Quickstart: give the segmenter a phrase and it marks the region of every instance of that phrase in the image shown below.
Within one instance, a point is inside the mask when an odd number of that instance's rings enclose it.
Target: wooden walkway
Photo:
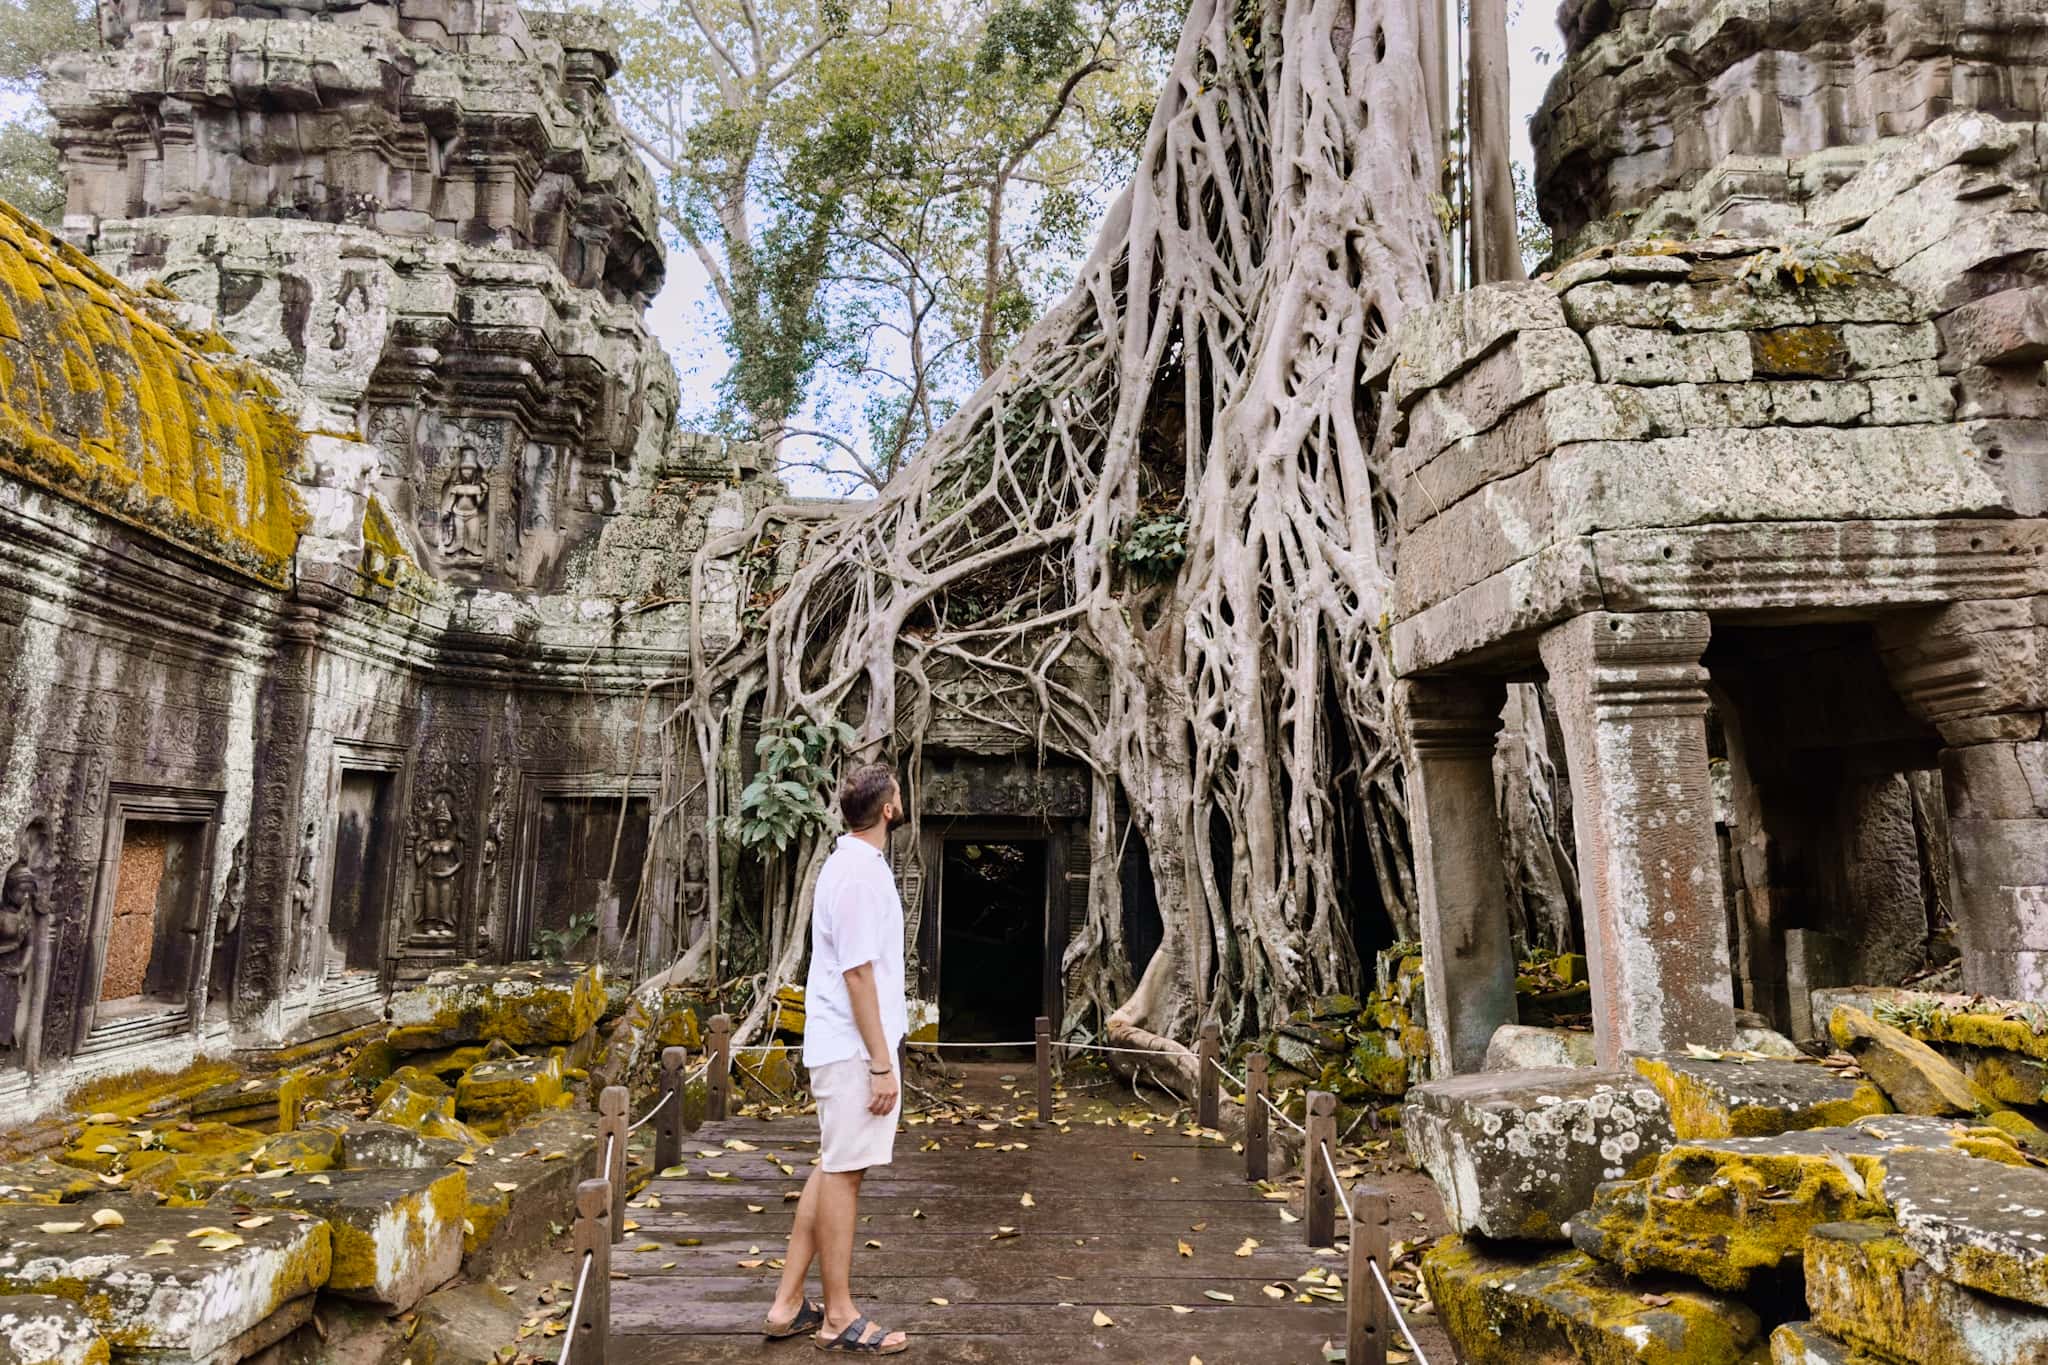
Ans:
[[[914,1339],[905,1365],[929,1361],[1017,1365],[1083,1360],[1240,1365],[1325,1361],[1324,1346],[1344,1341],[1343,1293],[1304,1276],[1341,1278],[1342,1256],[1308,1249],[1303,1238],[1298,1191],[1274,1198],[1244,1179],[1242,1159],[1227,1143],[1164,1122],[1072,1121],[1043,1126],[971,1112],[905,1120],[892,1167],[870,1175],[863,1192],[854,1263],[854,1292],[873,1319]],[[683,1175],[656,1179],[626,1212],[630,1222],[612,1257],[611,1359],[649,1365],[813,1358],[808,1343],[765,1343],[757,1332],[785,1250],[793,1204],[817,1149],[814,1118],[732,1119],[685,1137]],[[1438,1215],[1425,1183],[1408,1186],[1406,1202]],[[1395,1218],[1411,1217],[1397,1193]]]

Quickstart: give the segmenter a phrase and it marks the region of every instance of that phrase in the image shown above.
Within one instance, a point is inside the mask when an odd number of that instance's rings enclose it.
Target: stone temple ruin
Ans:
[[[607,955],[666,962],[703,893],[703,848],[650,870],[672,915],[635,915],[655,772],[637,745],[647,683],[674,672],[686,632],[682,568],[708,528],[736,526],[776,490],[751,447],[671,435],[677,382],[641,317],[664,272],[647,179],[614,121],[604,84],[616,65],[605,24],[586,16],[530,15],[509,4],[408,4],[324,7],[103,6],[104,48],[61,60],[46,88],[70,194],[62,243],[11,217],[4,235],[6,753],[0,819],[10,838],[0,1095],[41,1106],[29,1075],[163,1064],[229,1046],[277,1048],[376,1016],[391,987],[463,961],[526,958],[541,939],[592,923]],[[734,603],[713,599],[713,634],[735,628]]]
[[[1329,1051],[1370,1056],[1373,1096],[1407,1096],[1407,1139],[1461,1234],[1430,1253],[1429,1288],[1465,1359],[1991,1364],[2048,1359],[2048,1266],[2018,1223],[2048,1205],[2048,715],[2048,12],[2018,3],[1565,3],[1566,55],[1533,131],[1557,269],[1453,296],[1402,321],[1367,376],[1396,413],[1384,457],[1398,528],[1388,623],[1423,924],[1419,954],[1390,949],[1372,1001],[1278,1026],[1287,1079],[1316,1084]],[[243,1359],[298,1331],[317,1292],[397,1312],[462,1267],[492,1271],[594,1161],[576,1091],[642,1069],[650,1042],[698,1043],[694,1016],[621,1013],[599,970],[533,964],[566,951],[611,966],[610,986],[675,958],[705,924],[710,833],[650,859],[649,691],[688,662],[690,554],[782,494],[757,447],[674,433],[677,380],[642,319],[664,271],[650,185],[604,93],[617,61],[603,22],[491,0],[284,4],[108,0],[99,50],[60,61],[46,90],[70,197],[59,236],[0,211],[0,1098],[19,1130],[0,1139],[0,1295],[23,1295],[88,1248],[151,1275],[150,1249],[254,1201],[299,1210],[178,1284],[196,1295],[230,1272],[267,1286],[220,1319],[42,1305],[61,1336],[123,1331],[114,1359]],[[1090,784],[1082,767],[1021,757],[964,694],[940,697],[924,739],[923,843],[900,852],[921,995],[966,1038],[1062,1011],[1061,952],[1088,905]],[[1498,797],[1504,710],[1563,775],[1584,968],[1533,989],[1516,948]],[[138,1209],[83,1246],[41,1228],[54,1204]],[[1142,874],[1126,874],[1125,949],[1140,966],[1161,935]],[[1592,1030],[1537,1032],[1531,989],[1587,1000]],[[747,628],[749,605],[727,577],[703,601],[713,642]],[[381,1218],[408,1228],[419,1254],[393,1267],[363,1256]],[[1947,923],[1957,960],[1946,993],[1891,988],[1937,966]],[[231,1057],[275,1067],[267,1082],[212,1069]]]

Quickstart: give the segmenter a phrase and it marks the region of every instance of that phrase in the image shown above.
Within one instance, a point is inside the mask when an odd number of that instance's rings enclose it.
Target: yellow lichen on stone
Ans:
[[[275,586],[284,586],[305,514],[287,476],[302,440],[280,403],[281,389],[262,369],[165,321],[144,295],[118,282],[83,255],[5,205],[0,205],[0,468]]]
[[[1423,1258],[1422,1271],[1444,1326],[1466,1365],[1746,1365],[1764,1337],[1758,1314],[1740,1302],[1671,1281],[1631,1281],[1579,1251],[1563,1250],[1532,1255],[1490,1250],[1469,1239],[1451,1237],[1438,1241]]]
[[[1640,1055],[1632,1060],[1635,1067],[1662,1095],[1670,1112],[1674,1131],[1681,1140],[1711,1140],[1720,1138],[1769,1136],[1797,1129],[1846,1126],[1862,1118],[1889,1113],[1893,1108],[1879,1088],[1865,1080],[1850,1081],[1845,1092],[1800,1101],[1797,1109],[1768,1099],[1730,1101],[1723,1093],[1687,1068],[1688,1059]],[[1730,1067],[1800,1067],[1793,1062],[1730,1063]],[[1832,1074],[1823,1068],[1813,1067],[1816,1082]]]

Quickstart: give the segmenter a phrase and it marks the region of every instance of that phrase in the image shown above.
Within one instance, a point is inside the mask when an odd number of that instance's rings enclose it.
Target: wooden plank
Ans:
[[[1311,1306],[1260,1298],[1258,1304],[1225,1305],[1198,1298],[1185,1316],[1164,1305],[1082,1301],[1071,1304],[950,1302],[946,1307],[929,1304],[929,1297],[862,1301],[862,1312],[893,1329],[921,1335],[1094,1334],[1093,1313],[1103,1310],[1123,1332],[1141,1337],[1174,1332],[1212,1333],[1242,1329],[1266,1332],[1302,1329],[1327,1335],[1342,1327],[1342,1308],[1327,1304]],[[685,1321],[678,1321],[677,1306],[667,1291],[620,1281],[614,1288],[613,1337],[661,1335],[696,1336],[747,1335],[758,1331],[766,1307],[760,1297],[691,1306]]]

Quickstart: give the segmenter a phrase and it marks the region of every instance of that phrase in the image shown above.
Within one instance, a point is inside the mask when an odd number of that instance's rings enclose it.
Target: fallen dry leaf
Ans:
[[[1191,1245],[1184,1240],[1177,1240],[1177,1250],[1179,1255],[1183,1257],[1192,1257],[1193,1251]]]
[[[929,1303],[936,1306],[949,1306],[950,1301],[946,1298],[942,1297],[934,1297],[929,1299]]]
[[[46,1222],[38,1224],[38,1230],[46,1234],[66,1234],[81,1231],[86,1225],[82,1222]]]
[[[1028,1192],[1021,1195],[1020,1202],[1021,1206],[1026,1208],[1035,1207],[1035,1201],[1032,1195]]]
[[[102,1208],[94,1212],[91,1217],[91,1222],[95,1228],[110,1228],[124,1226],[126,1221],[118,1211],[107,1208]]]
[[[1094,1326],[1098,1328],[1115,1326],[1114,1320],[1105,1313],[1099,1309],[1094,1312],[1092,1320]]]

